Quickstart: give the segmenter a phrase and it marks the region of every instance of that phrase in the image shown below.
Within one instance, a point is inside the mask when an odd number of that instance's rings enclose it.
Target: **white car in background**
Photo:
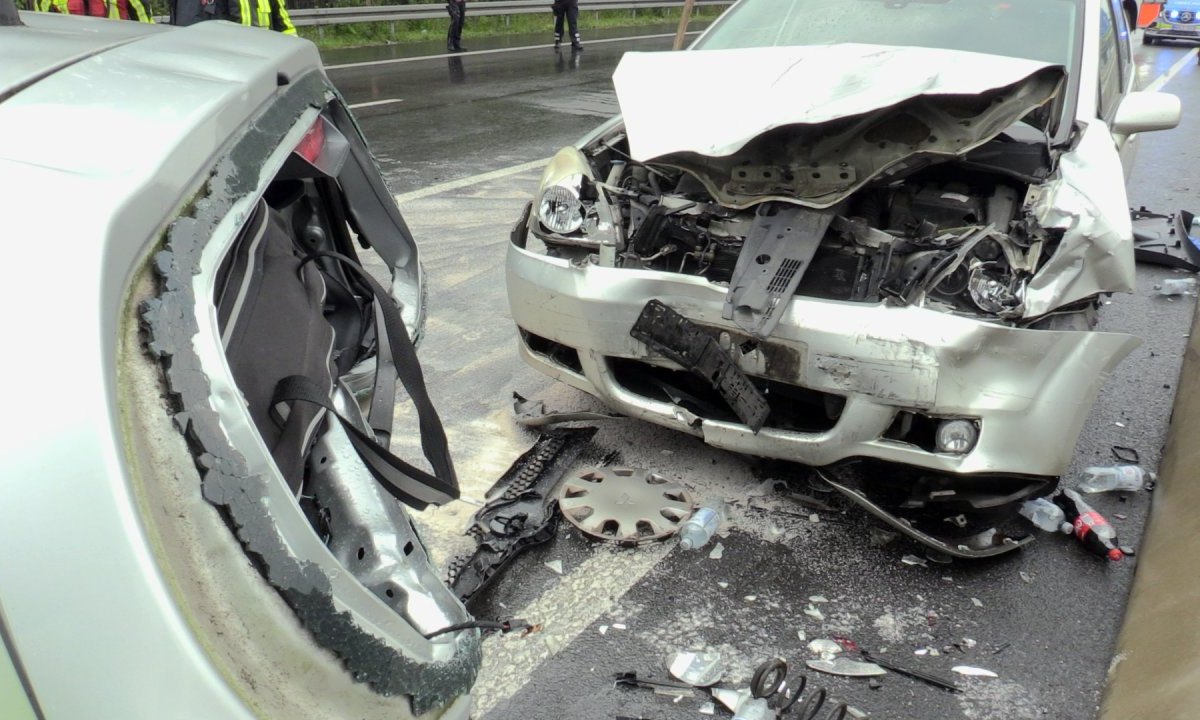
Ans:
[[[627,53],[613,76],[623,115],[555,156],[512,236],[507,263],[508,295],[523,358],[536,369],[599,398],[620,413],[690,433],[719,448],[817,466],[836,487],[906,533],[951,554],[973,557],[1007,551],[1014,543],[975,545],[933,538],[951,523],[961,536],[977,533],[1030,497],[1050,493],[1063,473],[1103,378],[1138,344],[1135,337],[1092,331],[1101,296],[1134,289],[1134,253],[1125,187],[1138,133],[1175,127],[1181,114],[1177,97],[1135,91],[1127,5],[1117,0],[902,1],[740,0],[686,53]],[[884,506],[905,508],[902,520]]]

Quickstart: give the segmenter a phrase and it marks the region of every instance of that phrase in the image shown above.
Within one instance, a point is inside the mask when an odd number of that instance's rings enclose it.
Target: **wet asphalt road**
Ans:
[[[906,540],[883,541],[863,513],[826,497],[838,510],[809,518],[810,511],[772,493],[770,479],[807,487],[808,470],[717,451],[688,436],[629,420],[602,422],[590,458],[616,449],[625,464],[646,467],[686,484],[701,500],[725,499],[731,513],[721,559],[677,550],[673,542],[626,550],[588,543],[564,526],[555,542],[519,559],[476,610],[480,617],[524,617],[544,622],[545,632],[528,638],[490,638],[477,695],[477,717],[493,720],[652,718],[698,718],[701,701],[612,688],[612,673],[631,670],[660,676],[666,654],[691,647],[717,648],[725,655],[728,686],[743,687],[755,663],[775,655],[798,661],[808,657],[797,631],[810,638],[845,635],[897,662],[944,675],[960,663],[993,669],[1000,679],[961,682],[967,692],[955,696],[892,673],[873,691],[864,681],[818,676],[809,679],[878,718],[924,720],[963,718],[1086,720],[1095,715],[1137,559],[1112,565],[1093,559],[1064,537],[1043,536],[1030,547],[997,560],[917,567],[900,564],[902,555],[922,552]],[[507,231],[538,182],[537,162],[578,137],[617,110],[608,77],[623,51],[666,49],[671,41],[663,38],[592,45],[580,56],[543,49],[339,68],[329,74],[351,103],[379,103],[355,111],[421,245],[430,280],[430,317],[422,357],[433,396],[443,414],[467,501],[419,517],[439,562],[471,546],[459,533],[491,483],[535,438],[511,423],[511,392],[544,400],[553,409],[596,408],[592,400],[521,365],[504,295],[503,260]],[[1158,466],[1194,301],[1151,297],[1151,286],[1170,272],[1141,267],[1137,295],[1115,297],[1102,309],[1100,330],[1138,334],[1144,342],[1109,378],[1078,445],[1069,485],[1087,464],[1112,462],[1112,445],[1136,447],[1146,467]],[[1200,183],[1194,139],[1200,135],[1200,71],[1190,62],[1166,88],[1184,99],[1184,124],[1175,132],[1144,136],[1129,202],[1165,212],[1195,205]],[[1128,497],[1100,496],[1094,504],[1114,522],[1124,543],[1136,545],[1149,504],[1148,493]],[[1136,46],[1141,78],[1145,84],[1171,67],[1187,50]],[[327,54],[329,65],[388,59],[388,49]],[[823,596],[820,619],[804,614],[812,596]],[[399,440],[400,452],[418,456],[415,441]],[[562,576],[543,563],[561,559]],[[940,655],[913,655],[928,646]]]

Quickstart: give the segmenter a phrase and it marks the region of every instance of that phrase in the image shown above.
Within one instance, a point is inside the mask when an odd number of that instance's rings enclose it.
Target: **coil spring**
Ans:
[[[778,718],[789,715],[803,697],[804,701],[794,717],[798,720],[816,720],[818,715],[829,701],[830,706],[829,711],[825,716],[825,720],[843,720],[848,713],[848,706],[844,702],[833,705],[824,687],[817,688],[805,696],[807,685],[807,676],[800,673],[794,687],[788,687],[788,664],[781,658],[774,658],[759,665],[752,678],[750,688],[753,698],[766,699]]]

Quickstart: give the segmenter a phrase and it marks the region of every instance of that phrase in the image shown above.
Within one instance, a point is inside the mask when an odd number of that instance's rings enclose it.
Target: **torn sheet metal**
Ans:
[[[1043,228],[1063,230],[1064,235],[1056,250],[1028,283],[1025,295],[1024,318],[1038,317],[1065,305],[1106,292],[1132,292],[1136,282],[1132,223],[1127,210],[1128,204],[1119,154],[1106,127],[1098,119],[1085,128],[1075,150],[1062,156],[1056,178],[1035,189],[1032,209],[1035,219]]]
[[[626,53],[613,77],[628,134],[631,155],[638,161],[655,160],[692,170],[720,203],[737,209],[771,198],[813,207],[829,207],[887,170],[899,171],[906,160],[930,155],[957,156],[978,147],[1057,94],[1065,76],[1064,68],[1029,60],[931,48],[841,45],[746,48],[675,53]],[[733,89],[727,102],[711,103],[713,87]],[[962,97],[978,95],[990,101],[963,106]],[[803,102],[778,102],[779,97],[805,98]],[[786,139],[771,130],[790,127]]]

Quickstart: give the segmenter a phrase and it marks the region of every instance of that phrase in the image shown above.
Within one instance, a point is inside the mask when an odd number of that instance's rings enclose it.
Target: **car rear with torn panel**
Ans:
[[[220,22],[176,28],[27,12],[23,26],[0,28],[0,168],[5,236],[42,239],[15,247],[12,260],[26,268],[45,267],[48,252],[62,261],[54,272],[15,272],[9,289],[39,307],[10,307],[5,326],[43,354],[44,382],[15,382],[10,399],[28,412],[3,438],[8,473],[0,504],[13,511],[0,532],[0,635],[31,706],[53,717],[160,717],[182,707],[192,716],[231,718],[467,718],[482,650],[469,613],[440,579],[406,513],[456,494],[449,458],[429,457],[438,479],[414,467],[380,480],[392,420],[398,378],[418,398],[407,358],[423,321],[423,281],[417,248],[347,108],[322,71],[316,48],[306,41]],[[306,378],[317,396],[281,395],[279,376]],[[88,127],[114,128],[120,141],[97,141]]]
[[[1174,126],[1179,104],[1174,98],[1133,92],[1127,28],[1119,2],[1096,1],[906,4],[864,16],[845,6],[796,0],[785,6],[742,0],[685,53],[627,53],[613,77],[623,115],[556,155],[544,173],[538,195],[514,230],[508,256],[508,293],[523,357],[535,368],[599,398],[619,412],[687,432],[716,447],[821,467],[828,479],[862,505],[893,522],[876,500],[885,495],[934,518],[977,516],[989,521],[1057,484],[1105,376],[1139,343],[1134,337],[1093,331],[1100,297],[1134,289],[1134,259],[1124,182],[1139,132]],[[1010,548],[951,545],[941,548],[970,557]]]

